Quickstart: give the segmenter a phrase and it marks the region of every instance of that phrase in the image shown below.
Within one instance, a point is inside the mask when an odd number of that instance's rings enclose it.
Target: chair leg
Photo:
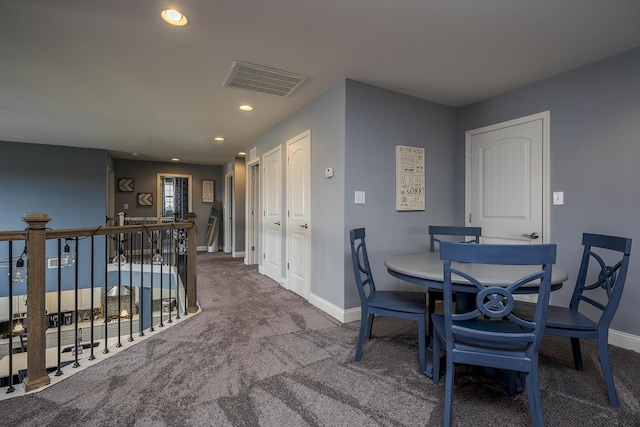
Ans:
[[[419,361],[420,373],[424,376],[426,369],[426,335],[425,321],[424,316],[418,322],[418,335],[419,357]]]
[[[433,336],[432,339],[433,350],[432,365],[432,378],[434,384],[439,384],[440,374],[440,349],[441,345],[440,340],[437,336]]]
[[[581,351],[579,339],[574,337],[570,338],[571,342],[573,355],[575,367],[575,369],[579,371],[583,371],[583,364],[581,355]]]
[[[608,351],[608,342],[607,337],[597,339],[598,354],[600,361],[602,372],[605,382],[609,401],[611,406],[615,407],[619,407],[610,361]]]
[[[528,374],[526,380],[527,391],[530,409],[530,414],[532,422],[532,426],[536,427],[540,426],[540,427],[544,426],[539,388],[537,367],[534,366],[534,370]]]
[[[428,314],[427,312],[428,318],[428,335],[430,338],[432,346],[433,344],[433,332],[432,315],[434,314],[436,306],[436,298],[434,293],[432,292],[428,292]]]
[[[447,427],[451,425],[452,413],[453,386],[454,376],[454,365],[451,357],[446,357],[446,365],[445,398],[444,419],[443,426]]]
[[[370,331],[370,327],[373,316],[368,314],[366,310],[362,312],[361,323],[359,333],[358,340],[355,357],[355,363],[361,361],[362,349],[365,336],[369,337],[369,335],[366,331]]]
[[[374,317],[374,314],[370,314],[369,313],[368,318],[366,333],[366,339],[370,339],[371,338],[371,334]]]

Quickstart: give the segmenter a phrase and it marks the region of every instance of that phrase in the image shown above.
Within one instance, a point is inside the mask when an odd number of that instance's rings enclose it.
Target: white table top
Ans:
[[[398,254],[385,259],[385,265],[392,276],[397,277],[407,282],[439,289],[443,289],[443,263],[438,252],[428,252]],[[516,280],[524,276],[529,272],[539,271],[535,266],[518,266],[454,263],[452,265],[476,278],[486,284],[498,286],[509,286]],[[553,265],[551,282],[552,290],[559,289],[568,278],[568,273]],[[468,285],[468,281],[460,276],[452,275],[452,284]],[[454,287],[455,291],[465,291],[464,286]],[[535,287],[531,286],[533,292],[535,292]]]

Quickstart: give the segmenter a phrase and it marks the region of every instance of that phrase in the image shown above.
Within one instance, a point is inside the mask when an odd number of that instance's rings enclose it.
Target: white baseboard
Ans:
[[[343,323],[348,323],[354,321],[359,320],[361,316],[361,311],[360,307],[353,308],[345,310],[330,302],[316,295],[311,293],[309,297],[309,302],[313,305],[336,319]]]
[[[309,302],[316,307],[343,323],[347,323],[361,320],[361,308],[357,307],[348,309],[343,309],[332,303],[314,294],[310,294]],[[640,336],[638,336],[615,330],[610,329],[609,334],[609,344],[615,346],[634,351],[640,353]]]
[[[243,251],[239,252],[233,252],[232,255],[233,258],[242,257],[246,256],[245,255],[245,252]]]
[[[640,337],[638,336],[615,330],[611,329],[609,331],[609,344],[640,353]]]

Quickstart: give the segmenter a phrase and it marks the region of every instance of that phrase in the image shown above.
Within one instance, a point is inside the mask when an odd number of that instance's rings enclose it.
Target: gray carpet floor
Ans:
[[[201,312],[39,392],[0,401],[0,426],[421,426],[442,424],[444,381],[438,386],[418,372],[416,333],[416,323],[382,317],[374,321],[373,338],[365,344],[362,362],[353,361],[359,323],[342,324],[236,259],[219,254],[198,254],[198,287]],[[621,404],[620,408],[610,408],[593,344],[584,343],[585,372],[573,370],[569,340],[545,336],[541,353],[540,387],[545,423],[549,426],[640,426],[640,354],[614,347],[610,349],[617,388]],[[526,392],[511,399],[494,379],[471,367],[460,366],[457,370],[454,391],[453,424],[463,426],[525,426],[530,424]]]

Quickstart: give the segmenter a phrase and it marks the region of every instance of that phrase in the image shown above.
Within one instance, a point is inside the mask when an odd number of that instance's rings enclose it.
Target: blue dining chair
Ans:
[[[597,341],[597,350],[609,400],[610,406],[619,407],[608,351],[608,337],[609,327],[621,299],[628,268],[632,239],[612,236],[584,233],[582,243],[584,247],[580,268],[571,300],[568,307],[549,306],[544,334],[569,337],[571,342],[575,368],[581,372],[583,368],[580,339],[593,339]],[[531,303],[517,301],[514,311],[523,318],[532,318],[534,307]],[[594,320],[578,311],[582,303],[594,307],[600,312],[598,320]]]
[[[370,339],[374,316],[381,315],[417,321],[418,326],[419,369],[421,374],[425,374],[426,362],[425,350],[426,302],[426,294],[422,292],[396,291],[382,291],[376,289],[368,258],[365,240],[365,228],[358,228],[350,231],[350,237],[352,260],[356,283],[361,304],[361,321],[355,357],[356,362],[360,361],[362,353],[364,339]]]
[[[440,373],[440,348],[445,350],[446,375],[444,413],[444,426],[451,425],[455,364],[459,363],[518,372],[526,384],[533,426],[543,426],[543,420],[538,381],[538,354],[543,332],[550,292],[552,266],[556,259],[556,244],[528,245],[500,245],[489,244],[471,245],[459,243],[441,242],[440,255],[444,265],[444,314],[431,315],[434,327],[433,352],[433,381],[438,385]],[[508,286],[490,286],[458,268],[452,262],[463,263],[499,265],[521,265],[538,266]],[[522,286],[538,286],[538,299],[533,320],[523,320],[512,311],[515,304],[514,294],[523,291]],[[469,282],[469,292],[475,293],[475,305],[461,313],[457,306],[454,314],[452,304],[452,275],[458,276]]]
[[[465,239],[470,238],[470,240],[464,240],[465,243],[472,243],[479,244],[482,231],[481,227],[449,226],[429,226],[428,231],[430,238],[430,251],[435,252],[435,244],[441,242],[441,237],[445,236],[452,237],[456,239]],[[435,289],[428,289],[428,320],[429,318],[428,333],[429,337],[432,337],[433,331],[432,323],[430,319],[436,308],[437,301],[443,301],[443,294],[441,290]]]

